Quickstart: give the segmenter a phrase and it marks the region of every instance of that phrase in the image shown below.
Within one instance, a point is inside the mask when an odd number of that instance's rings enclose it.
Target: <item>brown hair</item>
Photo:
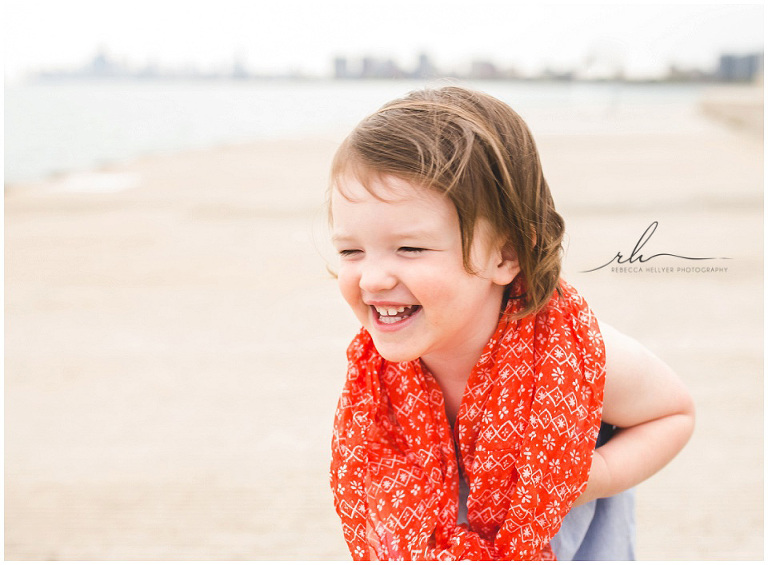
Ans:
[[[559,286],[564,221],[555,209],[532,135],[521,117],[503,102],[489,95],[459,87],[448,87],[416,91],[389,103],[362,121],[343,142],[335,155],[331,172],[332,183],[345,173],[353,173],[369,191],[371,175],[392,175],[435,190],[449,197],[457,211],[461,230],[464,264],[467,271],[473,273],[470,252],[477,219],[485,217],[498,241],[515,249],[526,286],[525,309],[517,314],[523,316],[541,309]]]

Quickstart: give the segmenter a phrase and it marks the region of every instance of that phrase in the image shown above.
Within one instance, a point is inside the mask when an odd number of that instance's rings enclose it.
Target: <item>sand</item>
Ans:
[[[156,157],[25,186],[7,187],[5,201],[5,557],[10,560],[167,559],[349,559],[329,492],[327,474],[332,417],[344,374],[344,350],[357,326],[325,269],[328,255],[322,201],[329,161],[339,138],[249,144]],[[644,343],[672,366],[689,386],[697,405],[697,427],[692,441],[673,463],[638,488],[638,557],[642,559],[763,559],[763,230],[762,128],[741,125],[710,109],[695,132],[678,133],[673,126],[631,135],[623,134],[620,120],[600,134],[545,135],[538,139],[550,184],[569,228],[565,275],[587,297],[599,317]],[[659,258],[644,265],[657,271],[583,273],[622,251],[628,255],[640,234],[655,220],[659,226],[644,251],[727,258],[701,263]],[[704,264],[728,271],[701,273],[675,271]]]

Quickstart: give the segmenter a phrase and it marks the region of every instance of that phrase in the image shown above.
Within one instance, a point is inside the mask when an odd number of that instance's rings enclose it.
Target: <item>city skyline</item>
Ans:
[[[392,0],[385,9],[346,0],[328,0],[323,3],[289,0],[280,3],[227,0],[190,6],[171,0],[135,0],[131,3],[82,0],[60,3],[49,0],[9,0],[5,6],[6,25],[5,74],[10,81],[29,72],[77,68],[99,51],[127,67],[195,68],[203,72],[217,72],[238,60],[247,74],[327,76],[334,73],[333,60],[338,57],[388,59],[401,68],[412,66],[419,53],[426,53],[435,66],[465,74],[477,60],[502,68],[513,68],[522,76],[539,74],[548,69],[555,74],[577,69],[600,76],[618,69],[629,79],[657,78],[666,74],[671,65],[682,69],[714,67],[720,53],[743,54],[763,51],[763,5],[598,5],[520,6],[495,0],[478,0],[468,9],[466,3]]]
[[[486,59],[473,59],[466,69],[438,68],[426,52],[414,56],[414,66],[402,66],[390,57],[374,57],[367,55],[356,57],[337,56],[333,59],[331,72],[320,75],[309,75],[285,71],[274,74],[253,73],[238,53],[234,54],[230,64],[204,71],[192,65],[162,68],[152,64],[141,66],[127,64],[119,58],[111,57],[102,49],[89,61],[71,69],[50,69],[31,74],[27,77],[29,81],[85,79],[176,80],[237,80],[280,79],[302,80],[315,79],[350,80],[387,79],[433,79],[450,77],[459,79],[488,80],[633,81],[659,81],[688,82],[695,81],[746,82],[762,80],[763,52],[741,54],[721,53],[713,63],[703,68],[670,65],[665,73],[653,78],[634,79],[626,76],[621,65],[595,68],[587,62],[574,68],[556,70],[545,68],[536,73],[523,74],[513,67],[498,65]]]

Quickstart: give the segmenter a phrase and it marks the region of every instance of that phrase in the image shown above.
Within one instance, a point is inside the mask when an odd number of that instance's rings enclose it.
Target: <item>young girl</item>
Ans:
[[[590,547],[612,548],[612,540],[594,541],[609,531],[594,501],[617,495],[655,473],[681,449],[693,430],[693,408],[688,392],[669,368],[637,343],[597,320],[577,292],[560,277],[563,219],[556,213],[533,139],[521,118],[509,106],[487,95],[456,87],[416,92],[388,104],[358,125],[338,150],[333,164],[330,199],[333,240],[340,256],[338,280],[342,294],[363,326],[348,349],[349,371],[335,417],[331,481],[344,535],[354,559],[471,560],[532,560],[556,558],[549,543],[574,505],[594,505],[562,533],[561,557],[612,558],[590,554]],[[617,426],[617,433],[595,450],[601,422],[604,430]]]

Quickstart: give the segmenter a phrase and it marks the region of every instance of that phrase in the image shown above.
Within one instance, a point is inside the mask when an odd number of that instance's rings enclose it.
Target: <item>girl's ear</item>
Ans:
[[[520,271],[518,256],[511,244],[507,243],[500,248],[498,256],[498,260],[494,271],[493,282],[501,286],[505,286],[511,283]]]

